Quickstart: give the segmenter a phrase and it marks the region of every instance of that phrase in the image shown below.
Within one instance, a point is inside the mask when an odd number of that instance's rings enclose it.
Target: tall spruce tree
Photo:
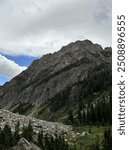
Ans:
[[[8,147],[12,146],[12,138],[13,140],[11,129],[8,125],[5,125],[4,129],[3,127],[3,134],[2,132],[3,136],[3,142],[5,143],[3,143],[6,148],[10,148]]]
[[[18,142],[21,137],[19,131],[20,133],[20,122],[18,121],[15,127],[15,131],[13,137],[13,145],[14,145]]]
[[[102,142],[103,148],[103,150],[112,150],[112,133],[110,128],[106,129],[105,128],[104,134],[104,138]]]
[[[23,129],[22,136],[27,140],[32,142],[33,140],[33,133],[34,135],[33,128],[30,120],[29,123],[27,127],[24,126]]]
[[[80,123],[81,125],[82,123],[83,120],[82,119],[82,114],[80,109],[78,109],[77,116]]]
[[[83,110],[82,115],[82,119],[83,125],[86,125],[86,114],[85,110]]]
[[[68,119],[72,125],[73,123],[74,125],[74,117],[72,109],[70,109],[68,115]]]

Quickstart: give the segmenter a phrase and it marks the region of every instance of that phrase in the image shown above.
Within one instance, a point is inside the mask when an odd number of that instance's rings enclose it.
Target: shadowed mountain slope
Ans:
[[[88,40],[82,41],[77,41],[61,48],[61,50],[52,54],[45,55],[40,59],[33,62],[28,69],[23,72],[1,87],[0,88],[0,108],[8,109],[14,112],[18,112],[22,114],[36,116],[41,116],[38,118],[49,120],[53,120],[58,117],[63,115],[70,107],[74,107],[80,101],[84,101],[86,104],[89,100],[89,96],[92,95],[98,94],[94,99],[100,96],[101,97],[105,91],[107,92],[111,86],[111,78],[112,70],[111,72],[112,52],[112,48],[107,48],[103,49],[100,45],[94,44]]]

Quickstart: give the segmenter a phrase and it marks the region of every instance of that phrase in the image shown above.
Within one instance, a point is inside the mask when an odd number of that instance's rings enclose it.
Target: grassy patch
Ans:
[[[23,115],[27,115],[32,112],[34,105],[26,103],[21,103],[17,105],[13,108],[12,112],[14,113],[18,113]]]
[[[92,144],[95,140],[97,136],[99,136],[99,140],[102,141],[103,137],[104,130],[108,127],[102,126],[98,126],[100,127],[94,126],[90,127],[88,126],[84,126],[82,127],[74,127],[75,134],[66,136],[67,141],[71,144],[71,146],[75,144],[77,146],[77,150],[90,150],[90,145],[92,145]],[[91,131],[91,133],[88,132]]]
[[[45,105],[41,105],[38,109],[38,112],[36,116],[36,118],[43,120],[48,120],[49,116],[49,107],[48,106],[44,104]]]
[[[42,109],[38,114],[38,118],[44,120],[48,120],[49,113],[48,108],[44,108],[46,109]]]

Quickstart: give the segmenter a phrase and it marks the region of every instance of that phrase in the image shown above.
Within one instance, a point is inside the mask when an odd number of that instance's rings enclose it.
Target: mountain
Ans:
[[[102,100],[105,95],[107,98],[110,93],[111,89],[112,80],[111,76],[112,76],[111,64],[112,60],[112,50],[110,47],[103,49],[99,44],[95,44],[88,40],[78,41],[71,43],[66,46],[62,47],[59,51],[52,54],[45,55],[40,59],[33,62],[27,69],[17,76],[12,79],[11,81],[0,87],[0,108],[7,109],[13,112],[17,112],[21,114],[27,115],[34,116],[41,119],[50,120],[57,120],[60,118],[65,116],[70,108],[77,108],[77,105],[81,102],[83,102],[85,106],[89,103],[91,103]]]

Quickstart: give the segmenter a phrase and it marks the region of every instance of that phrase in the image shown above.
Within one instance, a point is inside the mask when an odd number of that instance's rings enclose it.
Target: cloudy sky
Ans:
[[[67,44],[73,41],[80,40],[89,39],[95,43],[99,43],[104,47],[111,46],[111,9],[111,0],[0,0],[0,86],[15,76],[28,67],[34,59],[36,59],[47,53],[53,52],[59,50],[62,46]]]

